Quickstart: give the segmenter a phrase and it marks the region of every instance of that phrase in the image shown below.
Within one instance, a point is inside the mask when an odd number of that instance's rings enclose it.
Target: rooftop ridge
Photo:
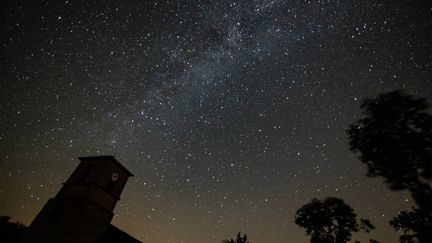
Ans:
[[[79,157],[77,158],[81,161],[89,161],[94,160],[92,161],[103,160],[109,160],[113,161],[116,165],[122,169],[127,173],[129,177],[133,177],[134,175],[125,167],[117,160],[115,158],[113,155],[103,155],[99,156],[93,156],[83,157]]]

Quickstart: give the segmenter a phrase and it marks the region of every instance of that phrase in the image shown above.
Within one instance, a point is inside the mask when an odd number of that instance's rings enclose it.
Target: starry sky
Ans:
[[[295,211],[313,198],[340,197],[353,207],[360,217],[369,218],[378,230],[369,235],[355,234],[354,239],[362,240],[374,238],[384,242],[395,242],[398,236],[388,224],[391,217],[414,204],[407,192],[390,192],[379,178],[372,179],[365,176],[366,169],[348,147],[345,129],[360,116],[359,106],[364,98],[383,92],[401,89],[418,97],[432,98],[432,7],[425,1],[340,1],[320,0],[314,1],[280,0],[146,1],[68,0],[63,1],[2,1],[0,9],[1,32],[0,87],[0,213],[28,225],[49,198],[54,196],[79,162],[78,156],[113,155],[135,175],[128,183],[116,208],[113,224],[146,243],[183,242],[187,243],[216,242],[233,237],[239,231],[247,233],[252,243],[309,242],[303,230],[294,224]]]

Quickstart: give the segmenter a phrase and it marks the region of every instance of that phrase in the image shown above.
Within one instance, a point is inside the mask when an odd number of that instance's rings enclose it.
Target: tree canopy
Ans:
[[[353,232],[357,232],[362,229],[369,232],[375,228],[367,219],[362,219],[358,223],[356,218],[357,216],[352,208],[341,199],[332,197],[330,197],[322,201],[315,199],[303,206],[296,212],[295,221],[296,224],[306,229],[306,234],[311,236],[311,243],[343,243],[349,241]]]
[[[237,235],[237,238],[234,240],[235,239],[223,240],[222,243],[249,243],[248,239],[247,241],[247,236],[245,233],[244,236],[241,236],[241,232],[240,231]]]
[[[404,211],[400,212],[398,216],[394,217],[389,223],[396,229],[394,230],[401,232],[400,242],[405,243],[412,243],[417,242],[424,243],[428,243],[432,242],[432,219],[431,214],[420,209],[413,208],[412,212]]]
[[[428,105],[425,99],[413,97],[398,90],[392,92],[381,94],[373,98],[366,99],[361,106],[363,117],[350,126],[348,130],[350,150],[360,153],[360,160],[368,166],[367,175],[371,177],[382,176],[391,190],[399,190],[408,189],[419,207],[423,210],[431,212],[432,204],[432,192],[431,188],[432,170],[432,116],[427,113]]]
[[[391,190],[399,190],[408,189],[419,208],[414,208],[411,212],[403,211],[391,220],[390,224],[401,233],[400,241],[404,243],[412,243],[416,242],[425,243],[432,242],[432,191],[431,187],[432,173],[432,116],[427,111],[429,107],[425,99],[417,98],[397,90],[392,92],[381,94],[376,97],[367,99],[361,105],[363,117],[349,127],[347,131],[350,140],[349,144],[352,151],[360,153],[360,160],[367,165],[368,170],[367,175],[371,177],[382,176]]]

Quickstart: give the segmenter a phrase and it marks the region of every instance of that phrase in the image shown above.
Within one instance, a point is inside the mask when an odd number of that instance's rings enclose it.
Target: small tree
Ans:
[[[370,239],[369,242],[372,243],[381,243],[379,241],[374,239]]]
[[[27,229],[27,227],[21,223],[17,222],[13,223],[14,222],[10,222],[11,217],[9,216],[0,216],[0,242],[8,243],[12,243],[19,242],[20,239]]]
[[[249,243],[248,239],[247,241],[247,236],[245,233],[244,236],[241,236],[241,232],[240,231],[237,235],[237,236],[236,240],[232,239],[228,240],[224,240],[221,242],[226,243]]]
[[[375,227],[367,220],[361,219],[359,224],[356,219],[356,215],[351,207],[345,203],[342,199],[331,197],[322,201],[314,199],[309,203],[303,206],[296,212],[295,221],[296,224],[306,229],[306,234],[311,236],[311,243],[343,243],[350,240],[352,232],[357,232],[362,229],[369,233]]]
[[[349,144],[352,151],[360,153],[360,160],[368,166],[367,175],[371,177],[382,176],[391,190],[399,190],[408,189],[418,206],[423,210],[432,212],[432,191],[431,187],[432,171],[432,116],[426,112],[428,106],[425,99],[417,99],[400,91],[393,92],[381,94],[374,98],[366,99],[361,105],[363,117],[349,127],[347,131],[350,140]]]

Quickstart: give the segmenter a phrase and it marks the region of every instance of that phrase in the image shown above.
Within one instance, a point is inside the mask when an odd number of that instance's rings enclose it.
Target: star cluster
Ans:
[[[0,85],[1,90],[0,149],[0,212],[28,224],[48,199],[54,195],[78,163],[77,156],[112,154],[136,175],[129,182],[115,211],[114,224],[145,242],[217,242],[232,237],[239,231],[246,232],[252,242],[309,242],[304,232],[294,224],[295,211],[312,198],[339,197],[351,205],[359,216],[370,219],[377,229],[371,236],[356,234],[355,239],[375,238],[383,242],[394,242],[398,238],[387,222],[400,210],[413,206],[408,193],[390,192],[380,179],[366,178],[364,167],[348,149],[345,128],[359,117],[361,100],[377,93],[400,89],[421,97],[432,97],[431,69],[432,9],[423,1],[284,1],[280,0],[194,1],[67,1],[7,1],[1,12],[3,27],[1,38],[2,50]]]

